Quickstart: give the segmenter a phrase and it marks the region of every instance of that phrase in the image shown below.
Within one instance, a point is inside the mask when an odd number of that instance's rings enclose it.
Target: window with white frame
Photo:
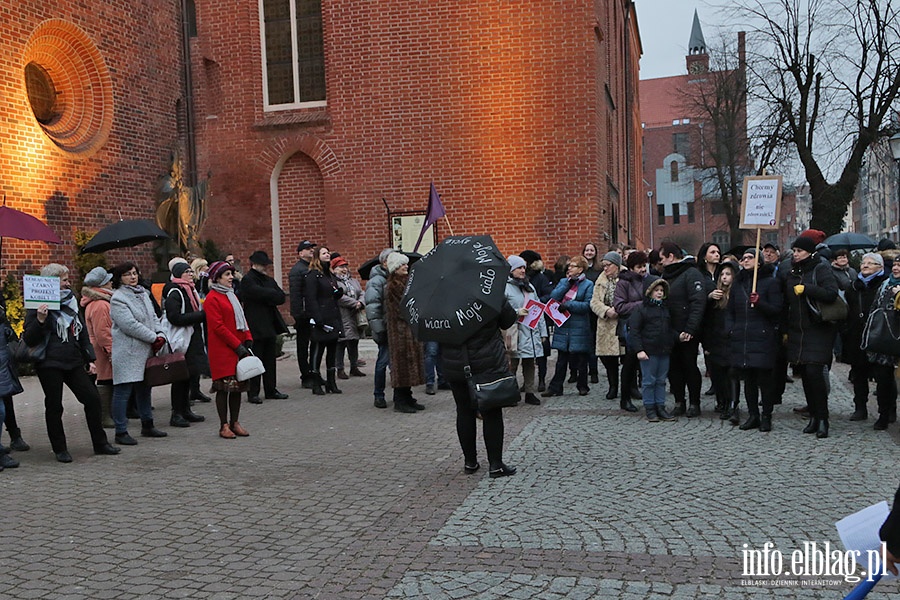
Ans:
[[[259,0],[260,8],[263,68],[264,102],[266,110],[275,110],[321,106],[326,106],[325,71],[321,0]]]

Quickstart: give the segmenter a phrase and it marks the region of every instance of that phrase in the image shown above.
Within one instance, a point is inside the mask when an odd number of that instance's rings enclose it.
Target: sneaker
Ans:
[[[425,389],[425,393],[428,395],[435,395],[435,388],[433,384],[428,384]]]
[[[24,441],[22,437],[17,437],[11,440],[9,448],[16,451],[26,451],[30,450],[30,446]]]
[[[0,456],[0,468],[7,469],[16,468],[20,465],[19,461],[6,454]]]
[[[387,408],[387,404],[385,398],[380,398],[376,397],[374,400],[374,406],[377,408]]]

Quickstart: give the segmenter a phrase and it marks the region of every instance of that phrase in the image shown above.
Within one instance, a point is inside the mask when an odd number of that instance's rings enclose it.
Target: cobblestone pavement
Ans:
[[[373,408],[370,377],[340,381],[342,395],[315,396],[299,387],[294,359],[279,360],[279,388],[292,397],[243,407],[240,420],[252,435],[247,439],[219,440],[213,404],[194,406],[208,421],[185,429],[168,428],[167,392],[154,392],[157,424],[170,433],[168,439],[143,439],[116,457],[93,456],[79,404],[67,396],[65,422],[74,464],[56,463],[44,431],[40,390],[36,378],[25,379],[26,393],[15,398],[17,415],[32,451],[13,453],[23,466],[0,473],[5,511],[0,529],[0,598],[482,598],[837,598],[853,587],[841,578],[768,578],[758,582],[742,576],[742,550],[772,542],[786,557],[809,540],[841,547],[832,523],[845,515],[881,500],[890,500],[897,485],[895,463],[899,426],[876,433],[868,423],[847,422],[852,403],[843,365],[833,371],[831,438],[822,441],[799,432],[805,423],[789,411],[800,402],[800,382],[789,386],[770,433],[742,432],[717,419],[706,396],[703,417],[653,425],[605,400],[605,382],[583,398],[568,392],[537,407],[525,406],[506,410],[506,461],[520,468],[517,476],[491,481],[483,469],[473,476],[463,474],[450,393],[415,394],[428,408],[413,416]],[[896,582],[884,582],[869,597],[889,597],[900,591]],[[364,341],[365,373],[374,371],[374,345]]]

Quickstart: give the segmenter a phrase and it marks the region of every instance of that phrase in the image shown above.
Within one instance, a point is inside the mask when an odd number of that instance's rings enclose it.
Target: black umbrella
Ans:
[[[169,235],[151,220],[145,219],[141,220],[121,220],[102,229],[81,249],[80,253],[100,253],[117,248],[130,247],[155,240],[170,239]]]
[[[402,312],[419,340],[461,344],[499,313],[504,301],[509,265],[490,236],[452,236],[447,238],[418,261],[410,270],[409,281],[402,300]]]
[[[746,250],[755,247],[752,245],[740,244],[733,247],[726,252],[721,255],[723,256],[730,255],[740,259]]]
[[[379,256],[374,257],[369,259],[362,264],[358,269],[358,271],[362,279],[367,280],[370,278],[372,268],[379,264]],[[421,254],[414,252],[403,252],[410,260],[410,264],[412,264],[423,257]]]
[[[878,242],[863,234],[852,232],[845,232],[833,235],[825,239],[824,242],[830,249],[845,249],[849,250],[858,249],[872,249],[876,247]]]

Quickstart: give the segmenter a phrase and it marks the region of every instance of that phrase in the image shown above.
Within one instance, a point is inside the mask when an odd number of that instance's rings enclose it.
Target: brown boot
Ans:
[[[337,378],[340,379],[344,380],[349,379],[349,375],[346,373],[344,369],[338,369],[337,372]]]

